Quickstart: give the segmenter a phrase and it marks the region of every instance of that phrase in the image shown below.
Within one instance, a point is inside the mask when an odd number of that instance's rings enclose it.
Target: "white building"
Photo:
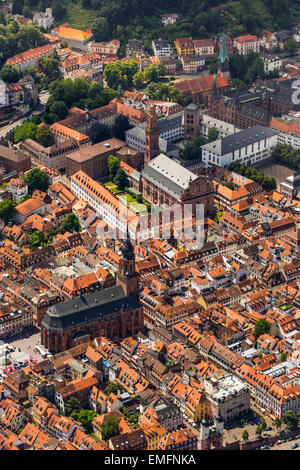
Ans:
[[[43,27],[45,30],[49,29],[52,25],[54,21],[53,15],[52,14],[52,10],[51,8],[47,8],[45,12],[36,12],[33,16],[33,22],[36,23],[39,27]]]
[[[278,132],[278,143],[281,143],[290,145],[296,149],[300,149],[300,126],[297,122],[289,121],[283,122],[276,119],[272,119],[269,125],[269,127]]]
[[[202,146],[202,160],[205,166],[217,165],[223,167],[223,168],[228,166],[233,162],[238,161],[247,165],[252,165],[267,159],[271,156],[272,150],[277,143],[278,133],[273,130],[259,125],[257,125],[228,136]]]
[[[264,63],[264,72],[267,74],[276,70],[280,71],[282,68],[282,59],[278,56],[270,54],[265,53],[261,53],[261,57]]]
[[[260,43],[259,39],[256,36],[249,34],[245,35],[244,35],[234,38],[234,47],[238,52],[238,53],[242,55],[246,55],[251,51],[258,53],[259,53],[260,49]]]
[[[12,193],[14,202],[18,204],[20,204],[22,198],[26,197],[28,194],[28,187],[27,183],[23,180],[19,178],[12,178],[9,182],[7,186],[7,189]]]
[[[178,17],[178,14],[164,14],[166,15],[161,15],[161,19],[164,25],[166,26],[172,24],[173,24],[177,21]]]
[[[159,39],[157,40],[152,40],[152,47],[154,54],[155,57],[160,58],[165,57],[169,58],[173,58],[174,57],[174,53],[169,42],[170,41]]]
[[[206,394],[208,393],[208,399],[210,402],[213,416],[221,415],[225,422],[240,416],[250,410],[250,397],[251,395],[250,391],[242,381],[233,375],[225,373],[225,371],[219,371],[210,375],[204,382]]]
[[[201,117],[200,135],[205,138],[208,138],[209,129],[214,128],[218,131],[218,136],[219,138],[226,137],[235,133],[240,132],[240,129],[239,129],[232,124],[217,119],[205,114],[204,113]]]
[[[7,89],[7,87],[3,80],[0,79],[0,107],[8,106],[9,104],[9,95]]]

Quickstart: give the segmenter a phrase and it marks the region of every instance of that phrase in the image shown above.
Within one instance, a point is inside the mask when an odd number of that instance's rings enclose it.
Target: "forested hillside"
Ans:
[[[13,12],[31,16],[33,10],[44,10],[47,6],[52,6],[57,23],[69,22],[70,26],[82,28],[89,28],[94,32],[96,41],[107,40],[113,37],[120,39],[123,45],[128,39],[135,37],[143,39],[148,47],[150,47],[151,39],[160,37],[172,40],[179,36],[192,36],[196,38],[213,37],[221,31],[224,25],[230,35],[234,36],[248,32],[258,34],[265,28],[275,31],[286,29],[300,21],[299,0],[243,0],[239,1],[213,0],[151,0],[90,0],[13,0]],[[164,27],[160,19],[160,15],[166,13],[178,13],[181,17],[173,26]]]

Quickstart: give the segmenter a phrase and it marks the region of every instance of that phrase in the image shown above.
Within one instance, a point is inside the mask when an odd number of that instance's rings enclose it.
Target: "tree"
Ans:
[[[282,424],[282,422],[280,418],[276,418],[274,422],[274,424],[277,430],[280,429],[280,428]]]
[[[111,138],[111,132],[110,128],[106,125],[99,122],[100,121],[94,121],[88,130],[87,133],[93,145],[97,143],[102,142],[110,138]]]
[[[201,146],[205,144],[206,142],[203,137],[198,137],[192,141],[188,141],[185,143],[184,148],[180,152],[181,157],[185,160],[201,159],[202,157],[202,150]]]
[[[69,233],[75,232],[79,232],[81,229],[80,223],[77,216],[73,213],[72,212],[68,214],[67,215],[64,220],[59,227],[58,231],[62,234],[66,232],[71,232]]]
[[[144,74],[140,69],[133,77],[133,86],[137,89],[139,89],[143,87],[145,79]]]
[[[151,82],[157,82],[159,77],[159,74],[157,66],[156,66],[152,64],[153,65],[151,65],[145,69],[144,74],[145,80]]]
[[[48,174],[43,171],[37,168],[35,168],[31,170],[30,171],[24,178],[28,185],[28,193],[31,194],[37,189],[41,191],[46,192],[47,191],[50,184],[50,180]]]
[[[298,426],[298,423],[299,419],[296,413],[294,413],[294,412],[290,410],[286,412],[285,413],[282,418],[282,421],[286,424],[286,428],[289,430],[296,430]]]
[[[157,65],[157,69],[159,77],[160,76],[164,76],[165,74],[165,67],[163,63],[161,62],[160,61]]]
[[[104,75],[107,85],[117,91],[119,86],[123,89],[131,88],[133,84],[133,77],[139,70],[138,62],[132,59],[127,61],[117,61],[106,65],[104,69]]]
[[[110,178],[112,179],[116,176],[117,172],[120,167],[119,159],[115,156],[111,155],[108,158],[108,166]]]
[[[291,56],[295,55],[298,49],[298,44],[296,40],[294,39],[290,39],[285,42],[284,47],[285,52]]]
[[[229,181],[228,180],[225,184],[225,187],[230,188],[228,189],[234,190],[235,188],[235,186],[232,180]]]
[[[259,424],[256,429],[255,434],[260,437],[261,437],[263,431],[260,424]]]
[[[61,76],[61,73],[59,69],[60,60],[58,56],[56,51],[51,54],[47,55],[47,56],[40,59],[39,64],[41,70],[51,82]]]
[[[109,24],[106,18],[101,16],[100,15],[93,23],[92,28],[92,32],[94,36],[94,40],[99,42],[108,40],[109,38]]]
[[[38,126],[35,136],[35,140],[39,143],[45,147],[48,147],[54,144],[54,139],[53,135],[50,130],[46,125],[42,125]]]
[[[285,362],[287,358],[287,355],[285,351],[282,351],[280,357],[281,362]]]
[[[71,416],[71,414],[75,412],[79,412],[81,405],[80,401],[76,398],[75,397],[71,397],[68,401],[67,400],[64,406],[66,416]]]
[[[36,134],[37,129],[37,125],[30,121],[26,121],[28,122],[25,122],[21,125],[15,128],[14,133],[14,141],[15,143],[26,140],[27,139],[34,139]]]
[[[215,217],[214,220],[216,223],[219,223],[221,216],[222,218],[223,213],[224,212],[221,211],[217,212]]]
[[[102,439],[106,441],[120,433],[119,425],[119,421],[117,417],[113,416],[108,416],[103,423],[101,427],[101,431]]]
[[[122,386],[119,383],[115,382],[110,382],[106,389],[106,394],[109,396],[111,393],[116,394],[120,391],[122,392],[123,390]]]
[[[53,118],[53,121],[57,121],[60,120],[65,119],[68,113],[68,108],[65,102],[61,100],[62,101],[54,101],[50,106],[50,114]]]
[[[79,412],[73,412],[71,415],[75,420],[80,422],[84,427],[86,433],[89,434],[93,431],[92,423],[93,419],[97,416],[97,414],[94,410],[84,409],[80,408]]]
[[[125,172],[121,166],[117,171],[117,172],[113,180],[113,182],[117,185],[118,189],[123,190],[129,185],[129,181],[127,176]]]
[[[125,141],[125,132],[130,129],[130,125],[128,116],[120,115],[116,117],[114,126],[113,127],[112,131],[115,138]]]
[[[253,335],[256,341],[259,337],[260,336],[264,334],[269,332],[271,326],[269,322],[263,318],[256,322],[254,328]]]
[[[12,200],[8,199],[7,199],[0,202],[0,218],[4,220],[5,225],[13,218],[15,211],[15,205]]]
[[[1,79],[6,83],[10,84],[18,82],[22,76],[22,73],[15,67],[11,65],[7,64],[5,64],[2,68],[0,74]]]
[[[65,39],[63,40],[62,41],[60,45],[61,50],[62,49],[70,47],[69,46],[66,40]]]
[[[219,134],[218,130],[214,127],[213,127],[209,129],[208,134],[208,142],[212,142],[218,139],[219,135]]]
[[[249,434],[247,430],[248,429],[245,429],[242,434],[242,437],[245,442],[247,442],[249,439]]]
[[[266,422],[264,418],[261,418],[261,422],[260,423],[262,431],[265,431],[266,427],[267,427]]]
[[[215,57],[211,59],[209,65],[209,73],[212,74],[217,73],[218,71],[218,58]]]

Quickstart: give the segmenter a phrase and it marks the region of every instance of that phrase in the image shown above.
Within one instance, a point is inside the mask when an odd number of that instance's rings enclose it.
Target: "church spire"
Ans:
[[[213,80],[211,90],[211,95],[215,97],[219,94],[218,93],[216,82],[216,75],[214,71],[214,73]]]
[[[220,50],[219,59],[222,65],[223,64],[227,58],[228,61],[228,57],[226,39],[225,28],[223,28],[223,33],[221,39],[221,46]]]
[[[130,260],[134,259],[134,249],[132,244],[130,238],[128,223],[127,222],[126,232],[126,236],[125,240],[121,249],[122,255],[124,259],[129,261]]]
[[[229,71],[229,60],[228,56],[226,38],[225,30],[223,27],[223,33],[220,40],[220,50],[218,63],[219,65],[219,70],[222,74],[222,76]]]

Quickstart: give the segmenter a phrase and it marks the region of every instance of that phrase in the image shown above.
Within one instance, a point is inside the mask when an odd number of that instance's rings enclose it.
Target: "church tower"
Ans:
[[[135,266],[135,258],[134,249],[132,244],[130,240],[129,231],[127,226],[126,234],[126,238],[121,249],[121,256],[119,266],[119,271],[117,275],[117,284],[122,286],[124,291],[127,296],[133,295],[138,298],[139,294],[139,275],[136,271]]]
[[[227,50],[226,38],[225,29],[223,29],[223,33],[221,37],[220,46],[220,50],[218,64],[218,68],[221,73],[221,76],[224,77],[229,78],[229,60]]]
[[[156,110],[155,105],[151,104],[149,112],[147,126],[145,132],[145,139],[146,137],[145,145],[144,162],[144,166],[149,163],[151,159],[159,154],[159,131],[158,127]]]

